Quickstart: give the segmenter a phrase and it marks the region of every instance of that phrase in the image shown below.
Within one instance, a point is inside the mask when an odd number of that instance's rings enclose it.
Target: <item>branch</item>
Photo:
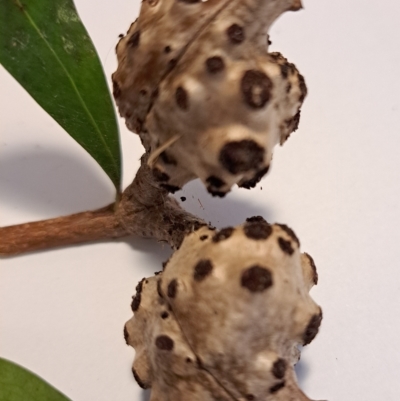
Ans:
[[[47,249],[57,247],[132,235],[141,237],[152,238],[169,243],[172,248],[178,249],[186,234],[208,224],[202,220],[192,215],[181,208],[175,199],[168,195],[167,191],[159,186],[147,164],[148,155],[146,153],[142,158],[142,163],[133,182],[124,192],[120,202],[112,204],[100,209],[42,221],[23,224],[0,228],[0,255],[7,256]]]
[[[128,234],[126,229],[120,225],[115,217],[114,209],[114,203],[101,209],[94,211],[89,211],[47,220],[23,224],[0,228],[0,234],[1,238],[0,247],[0,255],[12,255],[44,249],[98,240],[108,238],[117,238]]]

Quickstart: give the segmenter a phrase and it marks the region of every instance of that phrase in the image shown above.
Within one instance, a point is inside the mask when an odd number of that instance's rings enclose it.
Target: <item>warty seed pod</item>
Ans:
[[[129,129],[139,134],[146,149],[150,154],[150,162],[161,185],[173,192],[194,178],[200,178],[213,196],[224,196],[235,183],[244,188],[253,188],[269,170],[274,146],[278,143],[283,144],[299,124],[300,108],[307,93],[304,79],[295,66],[278,53],[268,53],[268,29],[276,18],[285,11],[301,9],[300,0],[145,0],[142,4],[140,16],[117,45],[118,69],[113,75],[114,95],[120,113],[125,119]]]
[[[133,367],[134,376],[142,387],[152,389],[150,401],[182,400],[205,401],[227,400],[310,401],[297,386],[294,367],[300,356],[297,346],[309,344],[317,335],[322,318],[321,308],[309,297],[309,291],[318,278],[314,262],[308,254],[300,253],[298,238],[288,226],[276,224],[271,225],[259,216],[248,219],[243,225],[235,228],[229,227],[216,232],[206,227],[201,228],[186,237],[181,246],[165,265],[164,271],[139,283],[132,305],[134,316],[125,325],[125,339],[136,351]]]

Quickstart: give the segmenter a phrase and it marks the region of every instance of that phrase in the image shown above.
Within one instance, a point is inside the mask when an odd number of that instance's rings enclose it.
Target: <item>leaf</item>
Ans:
[[[53,387],[31,372],[13,363],[2,358],[0,358],[0,401],[69,401],[71,400]]]
[[[121,163],[118,128],[113,106],[101,64],[92,42],[76,11],[73,0],[0,0],[0,62],[17,81],[23,86],[42,108],[54,118],[103,168],[119,191],[121,175]],[[23,110],[16,110],[15,113],[23,113]]]

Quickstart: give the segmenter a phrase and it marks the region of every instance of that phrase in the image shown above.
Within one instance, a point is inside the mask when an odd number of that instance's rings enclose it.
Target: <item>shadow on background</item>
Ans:
[[[71,213],[99,208],[114,201],[114,189],[109,179],[91,159],[88,154],[87,161],[80,155],[74,156],[59,149],[45,150],[38,147],[36,153],[31,150],[22,150],[0,157],[0,192],[1,202],[26,211],[57,217]],[[254,193],[262,188],[262,183],[250,191],[243,189],[235,188],[222,199],[212,197],[198,179],[189,183],[175,195],[182,207],[191,213],[197,215],[218,228],[237,225],[243,223],[248,216],[261,215],[269,221],[273,221],[273,213],[266,205],[254,202]],[[182,202],[180,197],[185,197],[186,201]]]
[[[172,250],[167,243],[157,242],[156,240],[152,239],[139,238],[134,236],[129,236],[131,237],[122,238],[119,240],[128,244],[135,251],[140,253],[145,261],[145,268],[148,273],[148,277],[154,275],[155,272],[162,270],[162,263],[168,259],[172,255]]]
[[[297,378],[298,383],[300,388],[303,389],[309,373],[309,367],[304,359],[301,359],[295,366],[295,370]]]
[[[142,393],[142,401],[149,401],[150,399],[151,390],[149,389],[147,390],[143,390]]]
[[[59,149],[49,150],[44,150],[38,147],[37,151],[23,150],[2,156],[0,160],[0,194],[2,203],[12,205],[23,210],[54,215],[54,217],[104,206],[113,201],[114,197],[114,189],[109,179],[91,159],[88,154],[87,163],[80,155],[74,156]]]
[[[254,200],[254,194],[262,189],[262,181],[257,187],[250,190],[235,187],[223,198],[212,197],[206,190],[203,184],[200,180],[195,180],[185,185],[183,189],[175,194],[182,207],[191,213],[197,215],[218,228],[222,228],[228,226],[235,226],[243,223],[249,217],[257,215],[261,215],[268,221],[274,222],[274,212],[267,206]],[[187,198],[183,203],[181,197]]]

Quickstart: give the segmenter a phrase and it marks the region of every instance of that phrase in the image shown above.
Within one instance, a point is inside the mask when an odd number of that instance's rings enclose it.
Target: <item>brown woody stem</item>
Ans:
[[[126,229],[118,223],[114,211],[113,204],[95,211],[84,212],[62,217],[41,221],[0,228],[0,255],[11,255],[61,246],[75,244],[107,238],[115,238],[127,235]]]
[[[0,228],[0,255],[6,256],[63,246],[105,239],[122,237],[133,234],[142,237],[152,238],[169,243],[174,250],[179,247],[185,235],[201,226],[206,225],[204,221],[188,213],[180,207],[175,199],[168,195],[165,189],[160,188],[147,165],[147,155],[143,155],[142,164],[132,184],[125,190],[119,203],[110,205],[100,209],[42,221],[23,224]]]

